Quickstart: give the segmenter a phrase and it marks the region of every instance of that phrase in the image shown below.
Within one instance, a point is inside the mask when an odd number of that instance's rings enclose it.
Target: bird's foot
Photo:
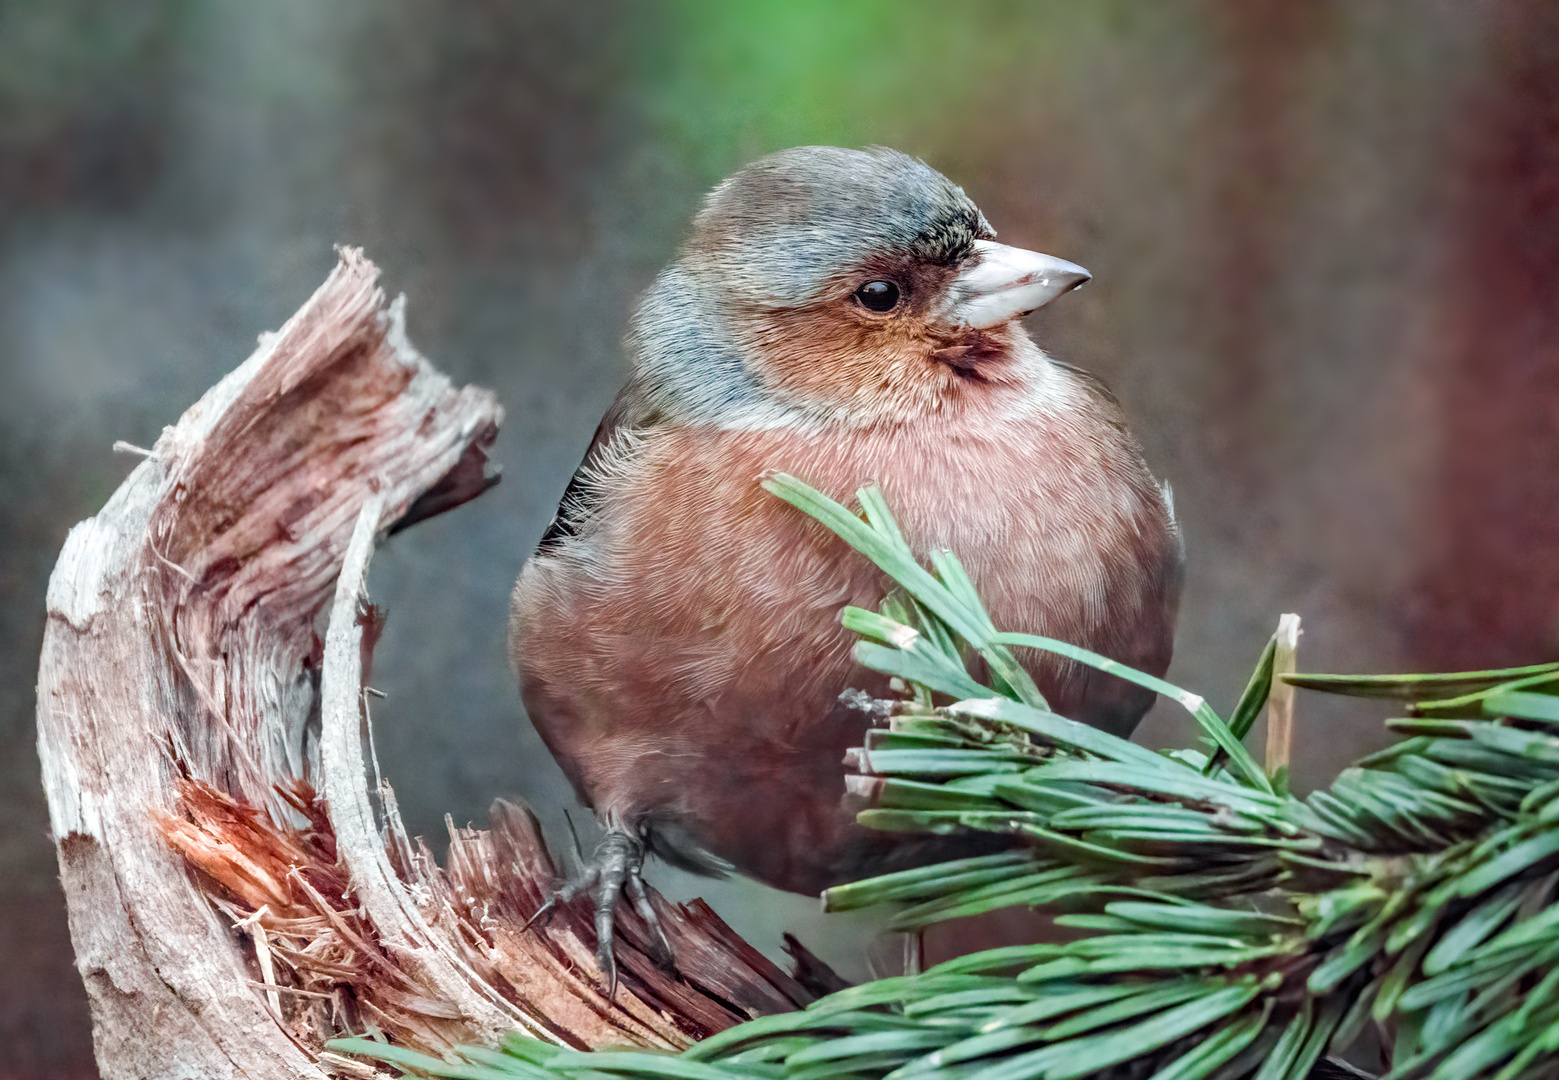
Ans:
[[[624,892],[650,930],[649,955],[660,967],[671,968],[673,954],[660,920],[651,903],[641,873],[646,847],[638,837],[623,829],[610,827],[589,859],[584,861],[578,876],[558,887],[527,923],[527,927],[546,917],[560,904],[569,902],[583,892],[593,899],[597,939],[596,956],[599,969],[608,986],[608,999],[615,996],[617,969],[614,952],[614,910],[617,899]]]

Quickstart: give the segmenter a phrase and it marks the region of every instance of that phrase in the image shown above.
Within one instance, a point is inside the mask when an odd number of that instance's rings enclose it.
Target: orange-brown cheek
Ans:
[[[849,411],[861,422],[907,421],[929,413],[950,414],[994,405],[1022,376],[1012,359],[1015,337],[1022,332],[1010,324],[988,331],[953,334],[934,332],[923,320],[913,317],[866,322],[848,312],[815,311],[771,317],[746,343],[755,372],[767,391],[787,403]]]
[[[890,411],[907,400],[933,397],[947,389],[947,372],[928,359],[937,343],[918,322],[887,320],[864,325],[853,318],[812,313],[807,318],[788,318],[756,335],[748,343],[756,374],[767,389],[782,399],[802,403],[862,410],[869,413]]]

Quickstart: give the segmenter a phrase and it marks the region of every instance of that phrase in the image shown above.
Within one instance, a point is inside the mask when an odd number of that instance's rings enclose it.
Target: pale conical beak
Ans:
[[[1035,310],[1090,279],[1090,273],[1078,265],[1054,257],[985,240],[976,240],[970,262],[949,285],[949,322],[978,329],[989,329]]]

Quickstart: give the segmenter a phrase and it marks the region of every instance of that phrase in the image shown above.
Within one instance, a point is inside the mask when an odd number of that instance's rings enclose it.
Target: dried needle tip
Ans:
[[[1291,760],[1295,688],[1281,677],[1296,671],[1296,659],[1298,639],[1300,635],[1300,617],[1296,614],[1288,613],[1280,616],[1276,632],[1272,680],[1268,698],[1265,765],[1267,774],[1274,777],[1288,769]]]

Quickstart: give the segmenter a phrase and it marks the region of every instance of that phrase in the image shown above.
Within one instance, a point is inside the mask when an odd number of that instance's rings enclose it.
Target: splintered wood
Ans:
[[[490,392],[452,386],[405,339],[400,303],[386,306],[373,264],[349,248],[328,280],[286,325],[171,426],[100,513],[71,530],[48,588],[48,619],[39,677],[39,748],[77,959],[91,1001],[99,1067],[104,1077],[320,1077],[364,1068],[318,1054],[325,1038],[375,1029],[403,1045],[437,1054],[456,1042],[492,1042],[512,1028],[563,1044],[678,1047],[753,1015],[800,1007],[811,995],[740,939],[705,907],[654,900],[678,957],[671,975],[649,961],[646,929],[631,910],[619,910],[621,985],[609,1001],[596,976],[588,899],[564,906],[547,925],[524,929],[557,875],[531,813],[499,803],[488,830],[453,829],[446,867],[404,829],[387,786],[370,793],[361,760],[362,682],[375,622],[361,590],[370,551],[386,534],[474,498],[497,479],[486,457],[502,414]]]

